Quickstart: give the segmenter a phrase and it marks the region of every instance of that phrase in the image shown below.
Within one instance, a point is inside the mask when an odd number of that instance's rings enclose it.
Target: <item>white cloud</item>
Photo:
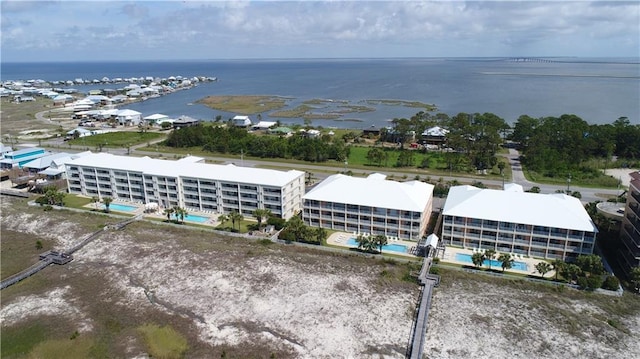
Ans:
[[[170,47],[182,56],[194,58],[233,57],[295,57],[301,54],[315,55],[348,56],[355,51],[365,57],[381,53],[394,56],[517,56],[529,51],[544,51],[546,55],[607,56],[637,56],[639,52],[640,2],[613,2],[498,1],[491,2],[475,1],[251,1],[141,1],[124,3],[107,1],[73,2],[39,2],[1,1],[2,25],[1,43],[4,59],[17,60],[26,49],[36,51],[43,48],[56,56],[92,56],[86,47],[100,47],[103,51],[128,50],[118,52],[118,56],[153,57],[155,51]],[[617,54],[611,54],[611,48],[617,49]]]

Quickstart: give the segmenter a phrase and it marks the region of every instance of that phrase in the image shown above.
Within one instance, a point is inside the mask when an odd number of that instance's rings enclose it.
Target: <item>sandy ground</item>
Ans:
[[[145,236],[164,238],[160,241],[137,241],[130,229],[105,235],[75,254],[75,260],[67,265],[70,276],[97,269],[105,279],[104,285],[124,294],[117,298],[107,298],[130,310],[141,310],[150,306],[164,306],[166,311],[191,318],[199,330],[199,340],[215,345],[240,345],[258,340],[269,342],[274,348],[284,348],[298,358],[356,358],[377,357],[402,358],[410,335],[412,313],[418,294],[418,286],[409,286],[406,290],[390,291],[371,283],[377,276],[362,270],[350,272],[355,269],[330,258],[324,264],[305,255],[292,259],[269,255],[247,257],[245,251],[222,256],[206,251],[194,251],[181,246],[179,237],[170,235],[160,224],[150,231],[145,229]],[[91,330],[91,321],[65,287],[55,289],[43,294],[23,296],[9,302],[3,301],[0,315],[3,325],[10,325],[31,316],[47,314],[71,316],[81,322],[83,330]],[[33,215],[14,213],[2,216],[2,228],[54,238],[60,249],[70,247],[74,240],[70,227],[74,223],[37,220]]]
[[[107,293],[119,293],[118,296],[100,298],[129,311],[141,311],[154,307],[172,315],[187,318],[197,330],[199,340],[210,345],[239,345],[259,341],[292,353],[294,358],[403,358],[409,338],[413,312],[418,295],[416,286],[390,290],[373,280],[377,275],[365,266],[329,256],[320,256],[302,252],[285,258],[277,247],[269,247],[260,254],[227,246],[223,251],[188,248],[182,244],[179,231],[169,231],[163,225],[133,226],[125,230],[104,235],[75,255],[74,261],[65,266],[65,275],[71,278],[87,273],[100,277]],[[468,279],[458,282],[444,277],[441,286],[435,290],[425,346],[426,358],[630,358],[640,351],[640,314],[624,316],[620,319],[588,301],[572,299],[567,293],[538,292],[528,286],[508,287],[481,280]],[[2,301],[0,318],[3,327],[40,315],[62,315],[76,319],[80,331],[91,331],[95,323],[86,310],[88,303],[80,303],[67,285]],[[48,220],[41,215],[6,209],[7,203],[3,201],[2,228],[54,239],[61,250],[75,243],[74,222]],[[608,318],[619,319],[624,331],[605,324]],[[131,352],[130,357],[144,357],[145,353]],[[140,240],[142,236],[163,240]]]
[[[584,301],[525,290],[516,290],[485,283],[465,287],[457,283],[452,283],[434,293],[425,350],[431,359],[458,358],[597,358],[636,358],[640,350],[640,315],[626,317],[623,321],[629,331],[629,335],[608,325],[600,325],[612,314],[603,312],[600,308]],[[542,303],[553,301],[554,312],[550,314],[548,306]]]
[[[605,169],[605,174],[610,175],[615,178],[619,178],[621,182],[621,185],[627,188],[629,187],[630,181],[631,178],[629,174],[633,172],[640,171],[640,169],[607,169],[606,171]]]

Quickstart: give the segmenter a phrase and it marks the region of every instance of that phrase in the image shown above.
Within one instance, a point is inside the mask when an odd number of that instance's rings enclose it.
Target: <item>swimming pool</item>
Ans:
[[[195,215],[191,214],[187,214],[184,218],[185,222],[186,221],[198,223],[203,223],[207,222],[210,218],[208,217]],[[175,214],[172,214],[173,219],[177,219],[176,218]]]
[[[124,212],[131,212],[136,211],[137,207],[120,204],[115,203],[111,203],[109,206],[109,210]],[[104,211],[105,205],[101,203],[101,207]]]
[[[466,254],[458,253],[455,256],[455,260],[463,262],[473,264],[472,255]],[[526,271],[528,270],[527,264],[523,262],[518,261],[514,261],[511,269],[521,270]],[[502,263],[494,259],[490,261],[485,259],[482,265],[488,267],[490,262],[492,268],[501,268]]]
[[[401,253],[407,253],[407,246],[401,244],[397,244],[393,243],[394,244],[389,244],[382,246],[383,253],[385,251],[389,251]],[[348,245],[352,247],[358,247],[358,243],[355,238],[349,238],[346,243]]]

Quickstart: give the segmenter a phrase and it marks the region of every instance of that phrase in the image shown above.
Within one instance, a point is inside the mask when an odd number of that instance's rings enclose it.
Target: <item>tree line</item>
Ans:
[[[231,126],[199,126],[175,129],[165,141],[165,145],[178,148],[193,147],[200,147],[206,151],[221,153],[240,154],[262,158],[282,158],[295,159],[314,162],[320,162],[329,160],[344,161],[348,155],[348,148],[342,139],[337,139],[332,136],[324,135],[319,138],[311,138],[301,134],[296,134],[290,137],[252,134],[245,129]]]
[[[559,117],[534,118],[527,116],[521,116],[514,125],[512,135],[509,137],[521,147],[522,163],[529,169],[540,173],[548,177],[566,177],[569,173],[596,176],[599,170],[587,165],[587,161],[596,158],[604,159],[604,167],[607,167],[613,156],[617,156],[621,164],[632,165],[640,160],[640,125],[631,125],[628,118],[622,117],[610,124],[598,125],[591,125],[576,115],[563,115]]]

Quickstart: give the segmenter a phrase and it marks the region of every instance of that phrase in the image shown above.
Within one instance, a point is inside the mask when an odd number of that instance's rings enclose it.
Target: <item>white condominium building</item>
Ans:
[[[619,261],[622,269],[628,274],[635,267],[640,266],[640,170],[630,174],[631,178],[626,202],[625,213],[623,220],[620,236],[623,245],[619,248]]]
[[[223,213],[238,212],[245,215],[250,215],[258,208],[269,209],[273,215],[286,219],[290,218],[302,209],[302,198],[305,189],[304,172],[295,170],[283,171],[203,163],[203,158],[190,156],[176,161],[113,155],[104,153],[85,155],[66,164],[69,193],[90,196],[107,197],[127,201],[143,203],[157,203],[164,208],[179,206],[187,209]]]
[[[540,194],[517,191],[506,191],[478,188],[471,186],[455,186],[450,189],[443,211],[443,225],[441,238],[445,244],[477,249],[493,249],[499,252],[516,253],[536,257],[551,259],[559,258],[565,260],[582,254],[587,255],[593,252],[597,229],[581,202],[576,198],[562,194]]]
[[[386,180],[385,174],[370,174],[367,178],[359,178],[338,174],[330,176],[304,195],[304,203],[303,218],[306,224],[313,227],[318,227],[359,234],[384,235],[389,237],[415,241],[420,240],[425,233],[432,209],[432,203],[433,185],[418,181],[400,182]]]

